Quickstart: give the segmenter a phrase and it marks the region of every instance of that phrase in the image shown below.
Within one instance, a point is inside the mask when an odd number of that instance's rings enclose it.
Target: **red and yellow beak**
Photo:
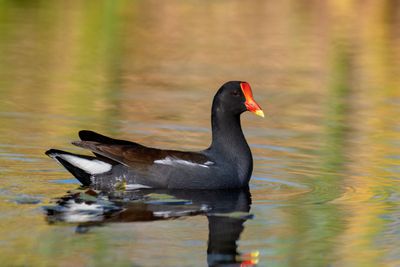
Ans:
[[[246,100],[245,103],[245,105],[248,111],[252,112],[259,116],[264,117],[264,113],[261,108],[255,101],[253,97],[252,92],[250,85],[246,82],[241,82],[240,84],[241,88]]]

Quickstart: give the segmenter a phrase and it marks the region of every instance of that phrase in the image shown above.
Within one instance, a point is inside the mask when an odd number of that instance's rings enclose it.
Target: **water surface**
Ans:
[[[259,251],[258,266],[400,266],[400,29],[400,6],[398,1],[376,1],[361,3],[353,1],[167,1],[108,1],[92,2],[70,1],[0,1],[0,259],[5,266],[202,266],[210,264],[210,243],[222,247],[215,225],[230,225],[226,241],[237,246],[228,250],[245,255]],[[43,154],[50,147],[83,152],[69,144],[81,129],[90,129],[119,138],[134,140],[153,147],[193,150],[206,148],[210,141],[210,117],[211,99],[221,84],[228,80],[246,80],[252,85],[255,97],[267,115],[265,120],[247,113],[242,116],[242,125],[254,157],[254,171],[250,186],[251,203],[245,198],[243,212],[250,216],[236,218],[209,214],[195,203],[188,204],[195,213],[174,219],[128,220],[116,219],[79,231],[79,222],[50,221],[43,207],[56,205],[55,201],[79,186],[66,171]],[[133,214],[138,216],[149,209],[139,209],[135,206]]]

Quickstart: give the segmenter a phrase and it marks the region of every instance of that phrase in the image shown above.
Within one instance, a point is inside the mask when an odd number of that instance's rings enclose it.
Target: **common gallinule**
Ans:
[[[54,149],[47,150],[46,154],[60,163],[80,181],[83,185],[105,190],[117,188],[133,189],[144,188],[171,188],[194,189],[219,189],[247,187],[253,168],[252,154],[243,134],[240,122],[240,114],[247,110],[264,118],[264,113],[258,104],[254,101],[250,85],[246,82],[236,81],[231,81],[224,84],[217,92],[213,100],[211,117],[212,123],[212,142],[209,148],[198,152],[188,152],[173,150],[165,150],[147,147],[134,142],[113,139],[91,131],[84,130],[79,132],[80,141],[76,141],[71,144],[91,150],[95,156],[85,156]]]

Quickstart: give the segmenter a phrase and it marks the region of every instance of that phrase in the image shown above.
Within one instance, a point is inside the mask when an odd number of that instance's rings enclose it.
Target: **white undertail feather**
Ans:
[[[97,204],[78,203],[72,200],[69,200],[65,206],[65,210],[63,212],[63,219],[67,222],[71,222],[76,223],[92,221],[99,221],[103,220],[104,216],[103,217],[104,209],[101,205]]]
[[[214,164],[214,162],[208,161],[202,164],[197,163],[180,159],[167,156],[166,158],[158,160],[156,160],[153,162],[157,164],[170,165],[174,165],[179,164],[191,166],[195,167],[196,166],[207,168],[209,168],[209,166]]]
[[[56,156],[57,157],[59,157],[68,162],[74,166],[85,171],[86,172],[92,175],[104,173],[110,171],[112,167],[112,165],[102,161],[95,159],[88,159],[68,154],[62,154],[58,153],[56,154],[52,154],[51,157],[57,160]]]

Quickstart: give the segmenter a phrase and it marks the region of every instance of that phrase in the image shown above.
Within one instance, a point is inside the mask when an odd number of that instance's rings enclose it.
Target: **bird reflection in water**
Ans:
[[[244,228],[244,222],[253,217],[250,213],[251,195],[248,189],[228,190],[143,190],[126,191],[100,192],[90,189],[73,191],[58,199],[56,205],[45,207],[48,223],[62,222],[77,223],[76,233],[85,233],[92,227],[107,223],[148,221],[174,219],[186,216],[205,215],[208,219],[209,229],[207,255],[208,266],[255,266],[258,261],[258,252],[239,254],[237,242]]]

